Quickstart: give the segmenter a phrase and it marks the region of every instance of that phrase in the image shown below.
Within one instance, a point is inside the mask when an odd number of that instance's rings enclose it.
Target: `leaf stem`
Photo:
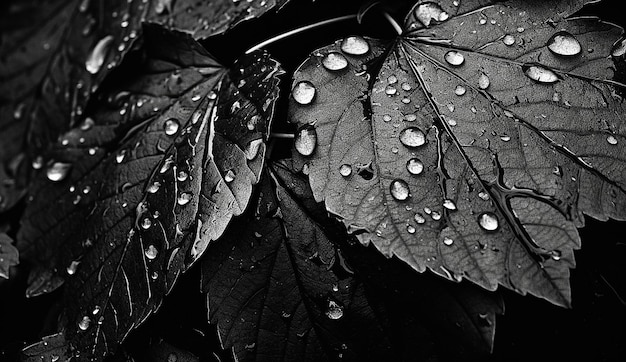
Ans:
[[[403,34],[403,30],[402,28],[396,20],[390,15],[386,12],[383,12],[384,17],[386,18],[395,30],[399,36]]]
[[[244,54],[249,54],[279,40],[289,37],[298,33],[329,24],[346,20],[349,20],[357,18],[356,14],[348,15],[326,20],[317,23],[306,25],[306,26],[291,30],[282,34],[277,35],[258,44],[247,50]]]
[[[294,139],[295,137],[295,135],[290,133],[270,133],[270,138],[281,139]]]

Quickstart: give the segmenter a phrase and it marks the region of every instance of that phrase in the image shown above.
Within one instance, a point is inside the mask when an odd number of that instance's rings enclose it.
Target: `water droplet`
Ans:
[[[90,4],[90,0],[82,0],[79,5],[78,9],[80,13],[85,13],[88,9]]]
[[[488,88],[490,84],[490,80],[486,74],[482,73],[481,73],[480,77],[479,75],[478,85],[480,89],[484,90]]]
[[[53,354],[51,356],[51,362],[55,362],[59,361],[60,357],[60,356]]]
[[[466,93],[466,89],[465,87],[461,85],[457,85],[454,92],[458,96],[462,96]]]
[[[552,250],[550,253],[552,259],[556,261],[559,261],[561,259],[562,255],[560,251],[558,250]]]
[[[337,52],[330,52],[322,59],[322,63],[325,68],[332,71],[337,71],[345,69],[348,65],[347,59],[341,54]]]
[[[423,132],[419,128],[415,127],[408,127],[401,131],[399,137],[400,141],[404,146],[414,148],[419,147],[425,144],[426,138]]]
[[[126,156],[127,152],[127,150],[123,149],[118,152],[116,156],[116,162],[119,164],[123,162]]]
[[[94,315],[97,315],[101,310],[100,306],[96,305],[92,311],[93,316]]]
[[[179,128],[180,124],[178,120],[174,118],[167,119],[163,126],[165,134],[169,136],[171,136],[177,133]]]
[[[183,182],[187,180],[189,175],[188,174],[186,171],[182,170],[178,172],[177,176],[177,180],[181,182]]]
[[[253,160],[256,158],[263,143],[263,139],[256,139],[251,141],[250,141],[245,151],[246,159],[249,160]]]
[[[88,329],[91,323],[91,320],[89,316],[83,316],[83,318],[79,321],[78,326],[80,330],[84,331]]]
[[[144,251],[145,256],[150,260],[152,260],[156,258],[158,254],[158,252],[157,248],[153,245],[152,244],[148,246]]]
[[[393,154],[397,154],[399,152],[399,148],[395,146],[394,145],[391,149],[391,151]]]
[[[191,201],[192,197],[192,194],[187,192],[183,192],[178,196],[177,203],[182,206],[187,204]]]
[[[407,225],[407,232],[410,234],[414,234],[416,231],[415,227],[411,225]]]
[[[108,35],[98,41],[98,42],[91,51],[86,61],[85,65],[86,69],[89,73],[94,74],[98,73],[104,63],[107,54],[111,45],[115,38],[111,35]]]
[[[341,50],[345,53],[351,55],[363,55],[369,52],[369,45],[367,41],[363,38],[359,36],[351,36],[344,39],[341,44]]]
[[[388,122],[392,120],[392,117],[390,115],[386,114],[384,115],[383,116],[383,120],[384,122]]]
[[[508,34],[506,35],[505,35],[503,39],[503,43],[508,46],[510,46],[514,44],[515,43],[515,39],[512,35]]]
[[[443,241],[444,245],[449,246],[453,245],[454,241],[454,240],[448,237],[445,237]]]
[[[147,230],[148,229],[152,226],[152,221],[151,219],[146,217],[147,218],[144,218],[141,224],[141,226],[142,228]]]
[[[616,137],[612,135],[609,135],[606,139],[609,144],[613,145],[617,145],[618,141]]]
[[[416,158],[412,158],[408,160],[406,164],[406,168],[409,173],[413,175],[418,175],[422,173],[424,168],[422,161]]]
[[[415,16],[424,26],[428,27],[433,20],[437,22],[443,22],[449,18],[449,14],[442,9],[439,5],[433,2],[427,2],[418,6],[415,10]]]
[[[480,198],[485,201],[488,201],[490,198],[489,194],[483,191],[482,191],[478,193],[479,198]]]
[[[436,221],[441,219],[441,213],[440,213],[437,211],[432,211],[431,215],[432,219]]]
[[[558,82],[559,78],[556,73],[549,69],[536,65],[532,65],[528,66],[523,66],[523,70],[526,75],[531,79],[537,82],[542,83],[546,83],[548,84]]]
[[[480,227],[487,231],[493,231],[497,230],[499,226],[499,222],[497,217],[494,213],[488,212],[479,215],[478,220]]]
[[[464,58],[463,54],[459,52],[452,50],[453,51],[448,51],[444,56],[445,61],[449,64],[455,66],[459,66],[463,64],[465,59]]]
[[[316,148],[317,144],[317,134],[315,128],[311,125],[306,125],[299,130],[296,135],[294,143],[297,152],[304,156],[309,156],[313,154]]]
[[[259,115],[255,115],[251,117],[250,117],[247,123],[247,126],[248,130],[253,131],[261,118]]]
[[[405,91],[409,91],[413,88],[412,87],[409,83],[405,82],[401,84],[401,88]]]
[[[174,164],[174,160],[173,155],[170,155],[164,160],[162,165],[159,171],[161,174],[165,173],[170,170],[171,166]]]
[[[295,86],[292,91],[292,96],[296,102],[302,105],[307,105],[311,103],[315,97],[316,93],[316,89],[312,83],[308,81],[299,81]]]
[[[232,182],[235,178],[235,174],[232,170],[228,170],[225,175],[224,177],[224,181],[228,183]]]
[[[398,80],[396,76],[394,75],[390,75],[387,79],[388,84],[391,85],[397,83]]]
[[[483,18],[480,18],[479,23],[479,24],[484,25],[487,23],[487,19]]]
[[[41,156],[37,156],[33,159],[32,164],[32,168],[36,170],[38,170],[42,168],[43,166],[43,157]]]
[[[417,117],[415,114],[409,114],[405,115],[404,119],[409,122],[413,122],[416,121]]]
[[[414,216],[414,220],[419,224],[423,224],[427,221],[426,220],[421,214],[417,213]]]
[[[333,320],[337,320],[343,317],[343,307],[335,301],[331,299],[329,299],[327,308],[325,314],[329,319]]]
[[[342,164],[339,169],[340,174],[344,177],[346,177],[350,176],[352,172],[352,168],[351,165],[347,164]]]
[[[555,54],[563,56],[572,56],[580,54],[582,50],[581,44],[578,41],[573,35],[565,31],[560,31],[556,33],[548,40],[547,45],[548,49]]]
[[[397,200],[402,201],[406,200],[410,196],[410,192],[409,187],[406,181],[400,179],[396,179],[391,182],[390,187],[390,192],[393,198]]]
[[[507,142],[511,140],[511,137],[507,135],[504,135],[499,138],[504,142]]]
[[[77,270],[78,266],[80,265],[80,261],[79,260],[75,260],[70,263],[70,264],[66,269],[67,274],[70,275],[74,275]]]
[[[442,204],[446,209],[451,210],[456,210],[457,208],[455,204],[452,200],[446,199],[445,199]]]
[[[54,162],[47,170],[47,178],[51,181],[57,182],[64,180],[67,176],[73,164],[68,163],[58,162]]]
[[[159,189],[161,185],[161,183],[156,181],[154,183],[150,185],[147,189],[147,192],[152,194],[156,193]]]
[[[386,85],[385,92],[386,94],[392,96],[396,94],[397,93],[397,89],[394,87],[390,85],[388,85],[387,87]]]

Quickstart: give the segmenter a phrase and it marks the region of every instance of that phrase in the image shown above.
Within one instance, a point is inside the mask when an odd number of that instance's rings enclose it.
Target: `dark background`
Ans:
[[[531,296],[522,297],[501,287],[498,291],[504,299],[506,307],[505,314],[498,318],[494,354],[480,359],[487,361],[533,361],[578,359],[594,361],[626,361],[626,222],[603,222],[587,219],[587,226],[581,230],[582,250],[576,252],[577,267],[572,273],[573,308],[569,310],[553,306],[549,303]],[[158,313],[132,334],[125,345],[129,353],[139,360],[162,360],[163,352],[175,348],[191,351],[205,361],[228,360],[229,353],[220,350],[213,327],[206,325],[206,303],[204,295],[200,294],[198,268],[194,268],[184,277]],[[245,23],[224,35],[205,41],[205,46],[226,66],[246,50],[272,34],[278,34],[310,23],[357,12],[363,1],[347,0],[293,0],[278,14],[270,13],[259,19]],[[55,323],[51,309],[60,296],[60,291],[32,299],[24,299],[28,265],[22,265],[12,270],[11,280],[0,280],[0,361],[12,361],[25,342],[35,342],[42,336],[53,332]],[[289,75],[313,50],[348,35],[360,34],[378,38],[392,39],[396,33],[380,13],[380,5],[367,13],[361,25],[351,20],[308,31],[268,46],[267,50],[281,63],[288,74],[284,77],[282,94],[274,123],[276,132],[289,130],[285,120]],[[596,15],[605,20],[624,26],[626,22],[621,1],[613,0],[587,6],[580,15]],[[387,1],[387,10],[400,22],[412,1]],[[11,220],[15,225],[20,209],[9,214],[0,215],[0,221]],[[277,149],[289,150],[291,145],[287,141],[277,145]],[[157,347],[146,348],[163,340],[168,344]],[[442,360],[450,359],[443,353]]]

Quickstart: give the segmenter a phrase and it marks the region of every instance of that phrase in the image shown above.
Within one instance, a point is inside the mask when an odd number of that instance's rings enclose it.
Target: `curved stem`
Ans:
[[[386,12],[383,12],[384,17],[386,18],[393,27],[399,36],[403,34],[403,30],[402,28],[397,21]]]
[[[291,133],[270,133],[270,134],[269,138],[272,139],[294,139],[295,137],[295,135]]]
[[[277,41],[296,34],[305,31],[318,27],[333,23],[357,18],[356,14],[352,15],[348,15],[326,20],[299,28],[278,35],[264,41],[254,46],[246,51],[245,54],[249,54],[266,46]]]

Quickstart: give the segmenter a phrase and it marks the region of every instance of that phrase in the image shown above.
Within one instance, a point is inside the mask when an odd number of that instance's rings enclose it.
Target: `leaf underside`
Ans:
[[[242,213],[263,167],[266,137],[278,91],[279,65],[266,54],[257,52],[238,60],[231,70],[220,65],[189,35],[173,32],[152,25],[144,27],[146,62],[134,77],[103,92],[100,106],[79,126],[64,134],[45,160],[31,191],[19,235],[19,247],[25,258],[41,268],[53,278],[65,278],[63,327],[67,341],[83,356],[100,357],[113,351],[128,333],[157,309],[179,275],[198,259],[209,243],[221,236],[232,216]]]
[[[584,225],[583,213],[599,219],[626,219],[625,125],[622,101],[611,82],[614,71],[611,49],[623,30],[593,18],[568,18],[584,1],[563,4],[550,19],[533,1],[523,8],[511,3],[461,1],[461,8],[432,8],[433,2],[419,2],[405,21],[405,33],[390,47],[368,38],[369,52],[355,56],[341,41],[317,51],[295,72],[289,119],[301,127],[314,127],[318,145],[310,157],[294,151],[294,156],[309,175],[314,195],[366,244],[372,242],[384,255],[394,255],[421,272],[427,269],[450,280],[465,278],[491,291],[499,284],[523,294],[529,293],[563,306],[570,306],[569,269],[575,266],[573,251],[581,246],[576,228]],[[330,52],[337,52],[349,62],[343,70],[329,70],[323,66]],[[309,81],[315,88],[315,98],[307,105],[297,92],[302,81]]]

